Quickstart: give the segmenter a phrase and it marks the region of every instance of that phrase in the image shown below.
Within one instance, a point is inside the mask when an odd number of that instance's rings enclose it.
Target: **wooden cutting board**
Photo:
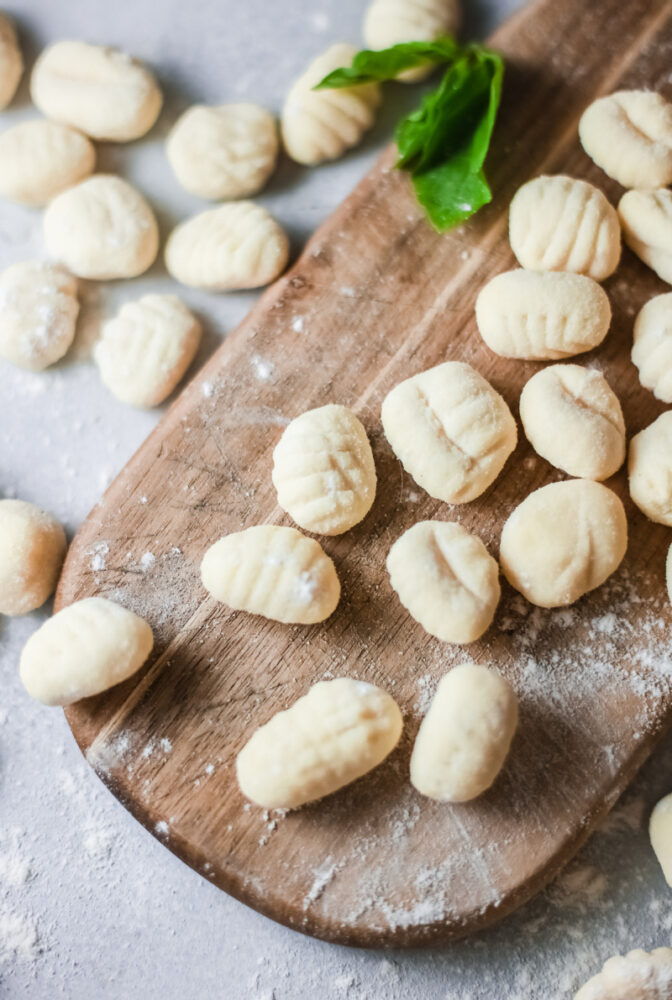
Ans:
[[[631,533],[627,560],[611,581],[570,609],[536,610],[506,586],[495,624],[481,642],[463,648],[439,643],[408,617],[390,587],[383,563],[391,543],[419,518],[455,519],[481,535],[495,555],[504,518],[530,491],[562,476],[534,454],[524,438],[492,489],[473,504],[453,508],[427,497],[403,471],[380,432],[381,398],[398,380],[450,358],[468,361],[490,380],[516,413],[521,387],[540,365],[502,360],[486,349],[476,329],[473,306],[478,290],[492,275],[515,265],[507,241],[507,208],[518,185],[541,172],[564,172],[594,181],[616,202],[620,192],[583,154],[576,139],[579,114],[592,99],[615,88],[649,86],[672,96],[672,7],[667,0],[543,0],[527,7],[491,39],[508,57],[504,100],[488,168],[496,200],[463,228],[440,237],[427,225],[390,150],[310,242],[294,268],[272,288],[181,396],[84,522],[70,550],[56,600],[59,608],[90,594],[106,595],[148,618],[157,643],[150,665],[125,684],[67,710],[68,721],[89,762],[122,803],[178,856],[226,891],[278,921],[329,941],[366,946],[406,946],[455,938],[491,923],[530,897],[573,855],[631,779],[672,719],[672,616],[664,590],[664,557],[670,533],[647,522],[629,502],[624,472],[609,483],[627,503]],[[314,627],[288,627],[232,611],[212,600],[199,583],[199,563],[206,548],[221,535],[261,522],[291,523],[277,505],[270,475],[272,450],[286,422],[310,407],[329,402],[345,403],[358,413],[370,434],[380,479],[375,506],[362,524],[342,537],[321,540],[336,564],[344,587],[340,607],[329,621]],[[234,757],[253,731],[320,679],[340,675],[365,678],[393,692],[407,720],[401,745],[377,771],[328,799],[283,817],[246,804],[235,783]],[[450,807],[421,798],[408,783],[409,756],[417,726],[440,676],[467,656],[493,665],[512,680],[521,698],[521,723],[508,764],[493,790],[471,804]],[[606,285],[614,307],[613,327],[604,345],[582,360],[603,370],[620,396],[630,433],[638,431],[663,409],[639,384],[629,356],[634,311],[664,286],[626,251],[621,269]]]

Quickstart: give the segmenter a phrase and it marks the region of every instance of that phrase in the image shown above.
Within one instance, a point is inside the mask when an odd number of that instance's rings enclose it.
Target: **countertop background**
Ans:
[[[482,1000],[552,1000],[567,997],[614,952],[672,943],[672,893],[665,885],[648,843],[646,825],[653,802],[672,787],[672,739],[667,740],[584,851],[548,890],[499,927],[444,950],[409,953],[360,952],[309,940],[252,912],[197,876],[142,829],[107,791],[81,758],[61,712],[31,703],[18,681],[17,664],[22,644],[47,615],[49,608],[20,619],[0,619],[0,997],[40,1000],[136,1000],[304,1000]],[[162,139],[179,111],[192,102],[257,101],[278,112],[284,92],[311,57],[336,40],[359,42],[364,0],[85,0],[14,0],[5,8],[17,21],[29,67],[43,45],[63,36],[120,45],[155,67],[167,94],[166,109],[149,138],[129,146],[101,147],[99,165],[135,180],[157,208],[164,235],[177,220],[206,206],[180,190],[165,161]],[[171,286],[160,263],[136,282],[85,287],[83,317],[76,345],[62,364],[41,375],[26,373],[0,362],[0,494],[37,502],[54,512],[72,533],[161,415],[127,409],[104,390],[87,355],[98,323],[126,298]],[[294,251],[354,186],[390,135],[395,120],[418,98],[415,89],[394,84],[387,91],[384,112],[361,148],[338,163],[309,171],[285,161],[260,199],[289,230]],[[207,334],[193,372],[247,313],[255,294],[211,295],[180,291],[203,318]],[[0,203],[0,266],[41,254],[41,214]],[[521,0],[468,0],[466,36],[482,38]],[[32,115],[25,78],[17,100],[0,118],[0,128]]]

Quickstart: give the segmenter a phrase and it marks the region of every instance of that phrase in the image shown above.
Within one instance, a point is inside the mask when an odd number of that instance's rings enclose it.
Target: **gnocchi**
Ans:
[[[103,382],[118,399],[130,405],[145,408],[160,405],[173,390],[187,370],[197,350],[201,335],[200,324],[179,298],[173,295],[149,294],[136,301],[125,303],[117,316],[103,325],[101,336],[94,349],[94,356]]]
[[[366,516],[374,501],[376,489],[376,471],[372,452],[365,429],[354,413],[346,407],[332,404],[308,411],[291,421],[273,452],[272,480],[278,494],[278,503],[304,530],[327,535],[337,535],[349,530]]]
[[[479,330],[487,346],[500,356],[530,360],[556,360],[592,350],[605,339],[611,320],[611,309],[608,297],[600,285],[586,276],[572,273],[513,270],[498,275],[482,288],[477,298],[476,317]]]
[[[386,563],[392,585],[403,605],[428,633],[444,641],[456,643],[469,643],[479,638],[491,625],[500,596],[498,563],[491,557],[481,539],[452,522],[424,521],[415,524],[396,541],[390,550]]]
[[[274,281],[284,270],[289,256],[289,242],[283,230],[266,210],[250,201],[243,201],[210,209],[187,220],[176,227],[168,239],[165,250],[165,264],[171,276],[185,285],[218,291],[257,288]]]
[[[649,828],[650,839],[655,854],[661,866],[667,884],[672,888],[672,793],[658,802],[653,811],[650,819]]]
[[[644,90],[623,90],[595,100],[584,112],[579,122],[579,136],[585,152],[602,170],[625,187],[646,189],[666,186],[672,182],[672,105],[659,94]]]
[[[654,190],[650,191],[628,191],[621,199],[618,210],[625,241],[632,251],[664,281],[672,285],[672,193],[668,190]]]
[[[389,755],[399,741],[403,725],[401,713],[394,699],[383,690],[369,683],[348,678],[337,678],[315,684],[308,693],[256,731],[238,754],[236,765],[239,786],[244,795],[256,804],[269,809],[292,809],[324,797],[351,783],[376,767]]]
[[[534,605],[549,608],[572,604],[585,594],[601,585],[620,565],[627,549],[627,523],[623,504],[614,492],[599,483],[587,480],[571,480],[550,484],[534,491],[514,510],[505,523],[501,536],[500,561],[503,572],[509,583]]]
[[[4,15],[0,13],[0,110],[6,108],[12,100],[16,92],[23,70],[23,59],[19,46],[16,31],[12,22]]]
[[[202,561],[201,574],[203,585],[216,600],[224,602],[234,610],[241,610],[285,623],[311,624],[323,621],[334,612],[340,597],[340,584],[335,567],[318,542],[289,527],[273,525],[259,525],[225,536],[208,549]]]
[[[459,0],[372,0],[365,13],[363,33],[367,47],[374,50],[387,48],[400,43],[416,41],[432,41],[441,36],[455,34],[460,22]],[[399,80],[414,82],[424,77],[432,68],[431,64],[428,68],[421,67],[401,73]]]
[[[630,496],[637,506],[650,520],[672,527],[672,411],[667,411],[631,439],[628,465]]]
[[[398,459],[414,480],[432,496],[450,503],[466,503],[481,495],[497,477],[516,445],[517,433],[515,421],[505,401],[482,376],[466,363],[447,362],[402,381],[388,393],[382,404],[382,422],[386,437]]]
[[[23,615],[41,606],[51,595],[55,588],[67,547],[65,534],[61,525],[54,517],[34,504],[14,499],[2,499],[0,503],[0,614],[11,616]]]
[[[28,261],[12,265],[0,274],[0,356],[14,364],[32,371],[40,371],[53,364],[65,355],[74,338],[79,307],[76,282],[69,273],[59,266],[38,261]]]
[[[640,949],[631,951],[625,956],[616,956],[608,959],[600,973],[590,979],[575,996],[574,1000],[668,1000],[672,994],[672,949],[663,947],[647,953]]]
[[[314,60],[302,76],[294,83],[285,100],[281,118],[281,130],[285,150],[292,159],[304,165],[316,165],[324,161],[336,159],[348,149],[358,144],[364,134],[373,124],[376,110],[380,102],[380,86],[374,83],[339,89],[313,90],[315,86],[327,75],[337,68],[349,66],[357,50],[348,44],[336,44]]]
[[[654,297],[645,304],[637,316],[634,326],[634,339],[631,358],[638,370],[640,383],[646,388],[651,390],[656,398],[667,403],[672,403],[672,292]]]
[[[20,204],[35,207],[42,206],[62,191],[90,175],[95,167],[95,149],[87,137],[66,125],[44,120],[32,120],[18,124],[0,134],[0,195]]]
[[[64,608],[43,624],[28,640],[21,655],[20,676],[25,688],[32,697],[47,705],[66,705],[102,692],[128,678],[144,664],[153,647],[152,629],[146,621],[130,611],[105,598],[89,597]]]

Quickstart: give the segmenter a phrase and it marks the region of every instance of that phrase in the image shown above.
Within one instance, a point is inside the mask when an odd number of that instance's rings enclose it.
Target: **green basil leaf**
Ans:
[[[364,50],[357,53],[353,59],[351,66],[337,69],[328,74],[314,89],[331,89],[349,87],[361,84],[392,80],[405,70],[432,63],[443,63],[451,61],[460,49],[453,38],[446,36],[431,42],[415,42],[401,43],[380,51]]]

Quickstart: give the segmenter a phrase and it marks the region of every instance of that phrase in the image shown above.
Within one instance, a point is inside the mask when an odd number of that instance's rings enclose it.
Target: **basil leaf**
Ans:
[[[449,35],[432,42],[415,42],[401,43],[380,51],[362,50],[355,55],[350,67],[336,69],[326,76],[314,89],[331,89],[347,87],[374,82],[382,82],[395,79],[402,71],[430,63],[445,63],[453,59],[459,50],[457,43]]]

